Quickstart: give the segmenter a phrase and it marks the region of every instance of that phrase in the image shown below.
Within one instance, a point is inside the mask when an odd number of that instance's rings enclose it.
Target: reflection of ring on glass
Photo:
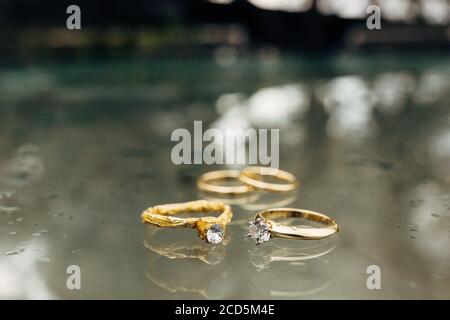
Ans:
[[[221,202],[200,200],[182,203],[167,204],[151,207],[145,210],[141,215],[142,222],[152,224],[161,227],[170,227],[174,228],[181,227],[196,228],[200,238],[210,243],[215,244],[220,243],[224,237],[226,226],[231,220],[233,215],[232,210],[230,206]],[[190,213],[221,212],[220,216],[216,217],[209,216],[197,218],[186,218],[176,217],[172,216],[184,213]]]
[[[246,194],[253,191],[254,189],[253,187],[247,184],[244,184],[239,180],[240,172],[239,170],[219,170],[215,171],[211,171],[203,174],[199,177],[197,181],[197,185],[198,189],[204,192],[219,194],[234,195],[239,195]],[[237,185],[232,185],[218,184],[212,183],[215,181],[225,181],[228,180],[234,181],[240,183]]]
[[[323,214],[316,212],[302,209],[288,208],[276,208],[267,210],[257,213],[254,221],[250,222],[249,235],[257,244],[268,241],[272,237],[276,237],[290,239],[313,240],[327,237],[339,231],[340,227],[334,220]],[[278,223],[270,219],[279,219],[281,218],[300,218],[316,222],[325,225],[324,227],[298,226],[286,225]]]
[[[266,192],[260,193],[262,192],[256,194],[260,194],[261,201],[255,201],[239,204],[240,208],[250,211],[257,211],[264,210],[269,208],[278,207],[283,207],[291,205],[295,201],[297,197],[297,192],[288,192],[278,193]]]
[[[304,246],[305,245],[287,246],[279,246],[273,242],[269,243],[265,246],[255,246],[249,253],[250,260],[257,270],[268,268],[271,263],[286,263],[292,266],[303,264],[309,260],[317,259],[321,259],[335,249],[335,239],[328,238],[321,241],[316,242],[312,245]],[[309,245],[312,242],[308,242]]]
[[[189,259],[184,259],[172,261],[161,256],[157,255],[151,257],[145,271],[145,275],[147,279],[160,288],[165,290],[173,298],[193,299],[197,298],[210,299],[224,299],[224,290],[218,290],[218,288],[223,288],[224,284],[228,283],[229,279],[229,269],[227,264],[204,263],[200,264]]]
[[[144,239],[144,246],[154,252],[170,259],[197,259],[209,265],[215,265],[223,261],[225,254],[225,246],[213,246],[203,243],[194,243],[184,238],[180,240],[175,240],[171,239],[168,241],[162,237],[157,236],[157,231],[163,229],[153,226],[149,229]],[[230,239],[224,239],[224,245],[225,241]]]
[[[298,186],[298,182],[295,176],[287,172],[282,170],[269,167],[264,167],[254,166],[244,168],[240,173],[239,179],[243,182],[249,185],[258,189],[269,191],[278,192],[286,192],[295,190]],[[263,181],[263,176],[271,176],[287,183],[275,183]]]

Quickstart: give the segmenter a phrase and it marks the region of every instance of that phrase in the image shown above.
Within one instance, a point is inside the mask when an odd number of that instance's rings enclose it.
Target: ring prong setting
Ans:
[[[269,223],[268,223],[263,219],[259,217],[257,217],[254,221],[250,222],[249,231],[249,235],[255,242],[258,245],[269,240],[271,236],[271,229]]]
[[[219,224],[213,224],[207,229],[206,233],[206,237],[205,237],[207,242],[213,244],[217,244],[223,241],[224,237],[224,228]]]

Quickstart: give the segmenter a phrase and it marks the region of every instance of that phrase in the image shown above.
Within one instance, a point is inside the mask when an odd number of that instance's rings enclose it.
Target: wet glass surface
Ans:
[[[249,298],[339,299],[344,298],[450,298],[450,123],[449,92],[450,62],[445,56],[374,56],[367,58],[343,55],[335,58],[303,58],[255,57],[234,61],[226,66],[211,59],[160,59],[39,65],[0,69],[0,298],[144,298],[148,299]],[[193,165],[174,165],[171,160],[171,132],[178,127],[192,131],[194,120],[203,120],[204,127],[280,128],[280,168],[296,174],[302,185],[297,193],[278,197],[264,194],[233,204],[234,216],[225,244],[211,246],[199,240],[194,230],[158,230],[140,223],[140,212],[151,205],[197,199],[203,196],[196,191],[195,180],[201,173],[221,166]],[[247,223],[264,205],[297,207],[323,212],[337,220],[343,228],[338,235],[321,241],[294,241],[276,239],[257,247],[246,236]],[[366,268],[372,264],[381,267],[381,290],[368,290]],[[68,265],[78,265],[81,269],[81,290],[67,290]]]

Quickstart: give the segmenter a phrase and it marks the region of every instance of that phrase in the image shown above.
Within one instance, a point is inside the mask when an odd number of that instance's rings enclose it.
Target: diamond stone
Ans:
[[[259,218],[256,218],[254,222],[250,222],[249,231],[249,236],[258,244],[268,241],[270,238],[270,231],[269,226],[263,219]]]
[[[216,244],[220,243],[223,239],[224,235],[224,231],[222,227],[218,224],[214,224],[208,229],[206,234],[206,238],[209,243]]]

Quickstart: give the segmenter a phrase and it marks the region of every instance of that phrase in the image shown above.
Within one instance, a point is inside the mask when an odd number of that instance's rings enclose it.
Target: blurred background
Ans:
[[[358,50],[362,49],[381,50],[392,49],[401,50],[448,50],[450,10],[448,0],[356,0],[352,1],[342,0],[190,0],[152,0],[112,1],[106,2],[81,0],[76,3],[82,10],[82,32],[66,32],[66,8],[73,2],[67,1],[2,0],[0,4],[0,21],[2,41],[0,49],[1,56],[28,57],[38,54],[90,55],[99,54],[117,55],[124,52],[145,55],[149,54],[202,53],[206,50],[214,50],[218,58],[229,59],[252,49],[265,49],[266,54],[282,51],[301,53],[327,53],[343,50]],[[367,9],[373,3],[381,8],[383,21],[381,30],[374,32],[366,28]]]
[[[216,0],[90,1],[0,0],[0,298],[51,299],[58,298],[215,299],[261,298],[292,299],[437,299],[450,298],[450,61],[450,0]],[[302,184],[298,193],[280,199],[267,195],[232,204],[235,216],[227,245],[212,247],[200,242],[192,230],[159,232],[140,224],[139,215],[146,207],[157,204],[203,198],[194,187],[197,176],[213,167],[204,165],[174,165],[170,160],[172,131],[178,128],[193,129],[193,120],[203,120],[203,128],[280,128],[280,167],[295,174]],[[339,236],[313,243],[278,240],[257,248],[246,237],[245,224],[263,207],[283,205],[326,212],[343,226]],[[66,9],[71,3],[81,7],[81,30],[66,29]],[[82,272],[82,290],[69,290],[66,286],[68,265],[79,265]],[[381,6],[381,30],[370,30],[366,27],[367,7],[372,4]],[[367,266],[376,264],[381,270],[381,290],[367,289]]]

